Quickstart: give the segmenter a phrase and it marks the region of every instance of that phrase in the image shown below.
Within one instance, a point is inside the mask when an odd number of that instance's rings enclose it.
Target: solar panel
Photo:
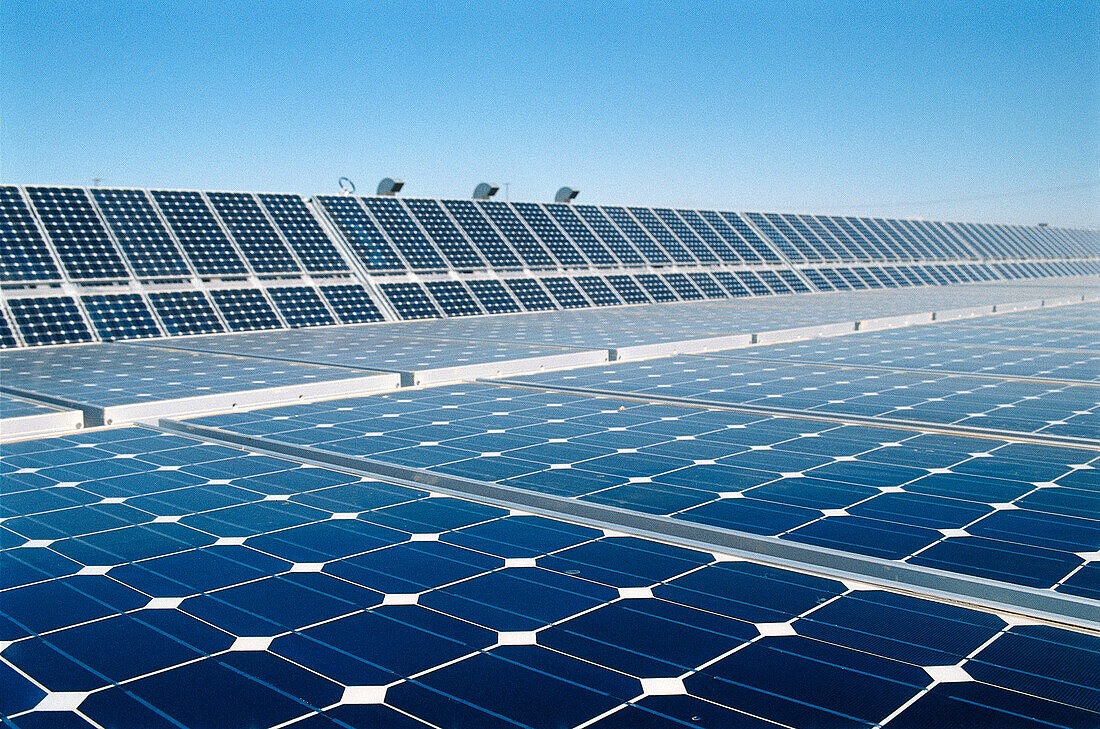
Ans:
[[[811,290],[805,282],[797,276],[793,270],[789,269],[777,269],[776,273],[795,293],[805,293]]]
[[[301,270],[297,263],[254,197],[249,193],[211,192],[206,194],[212,206],[230,232],[252,270],[258,273],[297,273]]]
[[[458,200],[444,200],[443,204],[451,214],[465,233],[493,268],[502,269],[514,269],[522,267],[522,263],[505,240],[499,235],[480,210],[472,201]]]
[[[693,285],[686,275],[678,273],[671,273],[661,276],[665,281],[676,293],[679,298],[683,300],[692,300],[703,299],[704,295]]]
[[[69,278],[78,280],[124,279],[130,277],[126,267],[84,190],[79,188],[27,187],[27,194]]]
[[[707,247],[713,251],[723,262],[735,264],[743,263],[742,259],[726,241],[724,237],[720,236],[708,223],[702,216],[699,211],[679,209],[676,213],[698,237],[704,241]]]
[[[852,273],[856,275],[868,288],[883,288],[883,283],[877,278],[866,268],[856,266],[851,269]]]
[[[760,263],[764,260],[760,253],[744,238],[716,211],[697,211],[706,222],[745,263]]]
[[[671,259],[652,237],[648,235],[624,207],[612,206],[603,206],[602,211],[608,217],[627,239],[644,257],[647,262],[658,266],[670,263]]]
[[[852,282],[846,277],[842,275],[838,269],[828,268],[822,268],[818,270],[822,276],[824,276],[834,290],[844,291],[851,290],[853,287],[858,288],[862,288],[862,286]]]
[[[26,204],[17,188],[13,186],[0,186],[0,280],[7,282],[61,279],[60,274]]]
[[[332,313],[328,309],[318,292],[312,288],[303,286],[295,287],[273,287],[268,289],[268,293],[287,325],[292,328],[332,325],[337,323]]]
[[[801,273],[812,283],[814,287],[820,291],[832,291],[837,289],[826,277],[821,270],[810,268],[801,268]]]
[[[825,261],[835,261],[843,259],[841,252],[833,248],[828,237],[821,236],[810,226],[806,224],[796,215],[789,214],[773,216],[773,222],[781,228],[789,238],[796,236],[807,243],[820,258]]]
[[[636,281],[629,276],[620,274],[607,276],[608,281],[622,300],[628,304],[635,304],[650,303],[650,299],[641,288]]]
[[[586,267],[588,262],[580,251],[562,232],[554,223],[544,209],[538,203],[511,203],[511,206],[562,265],[568,267]]]
[[[598,266],[606,266],[615,265],[618,261],[603,242],[598,239],[576,214],[571,205],[556,203],[544,205],[544,208],[593,265]]]
[[[245,331],[263,329],[281,328],[282,324],[271,305],[259,289],[220,289],[209,292],[222,316],[231,331]]]
[[[212,305],[203,292],[197,291],[176,291],[149,293],[149,299],[158,317],[163,324],[165,332],[170,336],[188,335],[224,332],[225,328],[219,319]]]
[[[716,263],[719,259],[711,249],[706,245],[705,241],[683,222],[673,209],[654,208],[653,213],[664,223],[677,239],[689,249],[696,259],[703,263]]]
[[[19,346],[19,342],[16,338],[14,330],[9,322],[7,315],[0,308],[0,348],[9,348]]]
[[[485,311],[490,314],[513,313],[521,311],[521,307],[500,281],[489,279],[470,280],[466,283]]]
[[[61,344],[92,341],[92,335],[73,297],[9,298],[7,302],[12,314],[14,323],[25,343],[29,346],[55,344]]]
[[[447,316],[470,316],[484,313],[476,301],[466,289],[460,281],[431,281],[425,285],[439,306]]]
[[[151,194],[197,273],[202,276],[243,275],[247,273],[247,268],[199,192],[152,190]]]
[[[401,319],[414,319],[437,318],[443,316],[420,284],[412,282],[408,283],[386,283],[380,284],[381,290],[391,303]]]
[[[442,209],[438,201],[425,199],[408,199],[403,201],[426,232],[428,236],[454,269],[485,269],[486,264]]]
[[[576,282],[590,301],[597,306],[617,306],[623,303],[615,293],[604,280],[597,276],[577,276]]]
[[[413,220],[396,199],[383,197],[360,198],[363,205],[372,213],[384,232],[400,252],[411,269],[429,271],[447,269],[446,263],[423,234]]]
[[[756,275],[753,271],[742,270],[733,272],[745,287],[755,296],[764,296],[771,295],[772,292],[760,277]]]
[[[91,193],[115,239],[129,262],[131,270],[140,278],[166,278],[191,276],[191,272],[180,250],[143,191],[128,189],[93,189]]]
[[[780,256],[745,220],[736,213],[730,212],[720,212],[719,214],[737,233],[742,238],[767,262],[780,262]]]
[[[570,279],[565,277],[550,277],[541,279],[543,284],[557,302],[562,309],[585,308],[591,305],[584,295]]]
[[[645,290],[651,299],[656,302],[667,302],[679,300],[678,296],[661,277],[655,274],[639,274],[634,277]]]
[[[105,295],[82,296],[81,301],[101,341],[155,337],[163,336],[145,300],[138,294],[103,294]]]
[[[681,263],[696,263],[696,259],[688,250],[657,217],[651,209],[639,207],[630,207],[629,211],[645,231],[660,244],[674,262]]]
[[[528,267],[537,268],[553,268],[556,262],[550,254],[527,229],[512,210],[507,203],[488,201],[478,201],[474,204],[488,217],[502,234],[504,238],[519,255]]]
[[[776,248],[788,259],[794,263],[800,263],[812,260],[820,260],[818,256],[803,242],[799,239],[797,244],[782,233],[773,223],[770,218],[759,213],[744,213],[748,220],[759,229]]]
[[[311,273],[336,273],[349,271],[348,265],[323,230],[299,195],[260,193],[257,198],[283,237],[294,251],[305,270]]]
[[[558,308],[536,279],[505,279],[504,282],[527,311],[549,310]]]
[[[731,273],[727,271],[715,271],[713,274],[714,277],[732,297],[744,297],[752,295],[748,288]]]
[[[355,198],[350,196],[319,196],[314,198],[349,245],[363,267],[370,272],[400,271],[405,269],[405,265]]]
[[[615,227],[599,208],[589,205],[574,205],[573,209],[617,259],[626,265],[644,265],[647,261]]]
[[[711,275],[705,272],[692,272],[688,274],[690,279],[695,285],[704,295],[707,299],[718,298],[727,298],[728,296],[724,290]]]
[[[341,323],[348,324],[381,321],[385,319],[377,306],[360,284],[335,284],[320,287],[322,293],[328,303],[339,319]]]

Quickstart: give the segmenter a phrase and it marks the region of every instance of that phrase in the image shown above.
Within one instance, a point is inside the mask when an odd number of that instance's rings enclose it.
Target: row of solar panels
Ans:
[[[655,208],[449,200],[317,196],[316,208],[342,239],[339,246],[300,195],[250,193],[0,186],[0,283],[13,284],[69,280],[80,284],[98,281],[347,274],[353,270],[341,247],[364,274],[380,273],[620,267],[866,262],[1085,257],[1100,255],[1100,233],[1040,227],[943,223],[846,217],[717,212]]]
[[[832,267],[695,271],[684,273],[651,273],[510,278],[389,282],[377,285],[386,302],[380,307],[362,285],[347,283],[313,286],[270,285],[265,288],[228,288],[207,290],[88,294],[79,296],[11,297],[0,308],[0,347],[16,347],[283,328],[292,328],[373,322],[386,319],[386,305],[398,319],[419,319],[769,295],[825,291],[947,284],[1017,278],[1100,273],[1100,261],[1012,264],[958,264]]]

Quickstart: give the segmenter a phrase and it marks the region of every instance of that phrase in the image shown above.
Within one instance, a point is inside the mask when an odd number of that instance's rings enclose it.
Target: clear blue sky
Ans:
[[[834,212],[1100,226],[1100,13],[1095,2],[1009,2],[1007,7],[974,8],[980,3],[695,3],[667,2],[459,4],[387,2],[5,2],[0,7],[0,180],[9,183],[69,183],[120,186],[332,192],[342,174],[369,193],[383,176],[403,177],[408,195],[467,197],[478,181],[509,182],[511,199],[549,199],[563,183],[581,189],[578,202],[672,205],[747,210]]]

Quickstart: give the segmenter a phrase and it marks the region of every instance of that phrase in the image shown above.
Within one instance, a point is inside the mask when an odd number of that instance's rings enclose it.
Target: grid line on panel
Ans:
[[[642,228],[625,207],[617,206],[603,206],[601,210],[627,239],[644,257],[649,264],[655,266],[668,265],[672,260],[656,241]]]

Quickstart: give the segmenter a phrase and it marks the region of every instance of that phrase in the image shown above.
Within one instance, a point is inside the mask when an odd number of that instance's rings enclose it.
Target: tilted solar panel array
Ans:
[[[1044,227],[949,223],[853,217],[720,212],[683,209],[317,195],[311,202],[291,194],[27,186],[0,186],[0,313],[7,329],[0,346],[8,347],[398,320],[800,293],[951,284],[1100,273],[1100,233]]]

